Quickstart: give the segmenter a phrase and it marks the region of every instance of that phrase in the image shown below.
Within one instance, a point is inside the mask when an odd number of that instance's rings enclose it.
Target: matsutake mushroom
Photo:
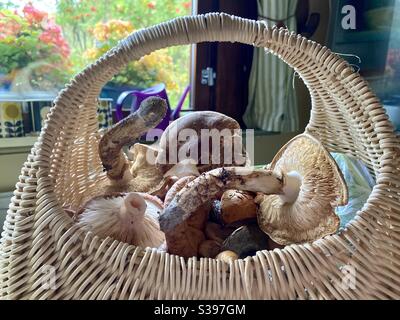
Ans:
[[[184,188],[176,194],[174,199],[167,206],[159,217],[161,229],[165,232],[171,231],[177,226],[186,220],[201,206],[206,203],[210,203],[227,190],[234,189],[256,192],[261,192],[265,194],[274,194],[281,193],[283,185],[281,174],[276,174],[270,170],[246,168],[247,167],[233,167],[225,168],[215,169],[201,175],[191,182]]]
[[[238,227],[251,221],[256,220],[257,214],[257,205],[254,200],[255,197],[253,193],[248,192],[239,190],[228,190],[223,193],[221,200],[214,200],[212,203],[212,208],[210,212],[210,221],[215,222],[221,225],[227,225],[231,227],[237,226]]]
[[[303,134],[296,137],[286,144],[277,154],[268,168],[274,172],[281,172],[283,179],[283,193],[274,195],[258,195],[255,200],[260,206],[258,213],[258,222],[261,229],[270,236],[273,241],[280,245],[288,245],[294,243],[310,242],[334,233],[338,230],[340,222],[334,210],[335,207],[345,205],[348,200],[348,194],[347,187],[341,172],[336,163],[329,153],[318,140],[307,134]]]
[[[164,233],[160,230],[157,218],[163,207],[161,201],[155,197],[147,194],[137,193],[117,193],[115,194],[95,197],[88,201],[79,211],[76,216],[77,223],[84,231],[90,231],[103,238],[107,237],[111,237],[119,241],[142,247],[159,247],[165,240]]]
[[[237,167],[216,169],[203,174],[191,182],[177,194],[173,200],[166,206],[159,218],[161,230],[171,234],[185,223],[199,207],[205,203],[211,203],[229,189],[248,191],[259,194],[254,201],[260,205],[257,214],[258,223],[261,229],[270,236],[271,240],[267,246],[272,248],[295,243],[309,242],[338,231],[339,219],[334,212],[334,208],[346,204],[348,199],[347,187],[340,171],[335,162],[327,151],[318,140],[307,134],[303,134],[295,138],[283,147],[267,169],[261,170]]]

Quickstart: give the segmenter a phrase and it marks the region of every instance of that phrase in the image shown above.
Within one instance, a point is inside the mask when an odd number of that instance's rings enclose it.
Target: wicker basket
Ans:
[[[325,47],[282,29],[269,29],[263,23],[223,14],[209,14],[181,18],[135,32],[96,62],[77,75],[67,87],[59,94],[48,120],[22,169],[8,212],[1,241],[0,282],[0,297],[4,299],[266,299],[383,299],[400,298],[400,162],[399,143],[394,133],[393,127],[379,101],[362,78],[342,59]],[[228,264],[212,259],[185,259],[149,249],[145,250],[109,239],[101,239],[85,233],[76,226],[62,208],[66,204],[78,205],[83,197],[91,194],[97,181],[105,178],[97,153],[98,138],[96,110],[96,100],[103,85],[127,63],[155,50],[169,46],[198,43],[206,41],[226,41],[239,42],[265,48],[294,68],[302,77],[312,96],[312,115],[306,131],[320,140],[330,150],[354,156],[366,163],[378,181],[367,203],[344,232],[304,245],[292,245],[282,250],[258,252],[256,256]],[[344,279],[353,274],[355,282],[347,286]]]

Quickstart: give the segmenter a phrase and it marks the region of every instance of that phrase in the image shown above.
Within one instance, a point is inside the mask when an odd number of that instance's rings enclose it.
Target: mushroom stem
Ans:
[[[296,171],[292,171],[284,175],[284,179],[283,194],[279,195],[283,203],[294,203],[298,197],[302,183],[302,179],[301,175],[297,172]]]
[[[136,193],[129,193],[125,198],[123,203],[120,209],[120,215],[122,219],[128,223],[132,224],[132,227],[140,227],[143,223],[143,218],[144,218],[147,206],[146,202],[143,197]]]
[[[166,101],[158,97],[150,97],[142,102],[138,110],[109,129],[101,139],[99,145],[99,154],[104,168],[107,172],[108,178],[112,181],[130,180],[132,177],[129,171],[129,163],[122,149],[125,145],[134,141],[150,129],[155,127],[164,118],[167,108]]]
[[[170,232],[183,222],[204,203],[213,201],[226,190],[232,189],[255,192],[261,192],[265,194],[277,194],[282,192],[283,181],[281,175],[269,170],[240,167],[233,167],[229,168],[222,168],[213,170],[201,175],[190,183],[177,194],[171,202],[165,209],[159,218],[161,231]]]
[[[175,165],[169,170],[164,174],[164,177],[171,177],[176,176],[174,177],[182,178],[188,176],[199,176],[201,172],[199,172],[196,164],[189,160],[184,160]]]

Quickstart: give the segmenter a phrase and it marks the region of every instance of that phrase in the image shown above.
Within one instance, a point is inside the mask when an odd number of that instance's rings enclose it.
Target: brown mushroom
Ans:
[[[234,228],[224,227],[218,224],[212,222],[208,222],[205,228],[205,234],[207,239],[217,241],[217,242],[222,244],[223,241],[235,230]]]
[[[196,176],[185,176],[187,177],[183,177],[177,180],[168,191],[165,197],[164,204],[164,206],[168,206],[169,204],[174,198],[178,193],[180,191],[189,183],[195,179],[196,179]]]
[[[208,217],[209,205],[205,204],[196,209],[192,216],[188,219],[175,230],[172,232],[168,232],[165,234],[168,253],[175,254],[187,258],[199,255],[199,246],[205,240],[204,229]],[[180,190],[184,188],[188,183],[197,177],[192,176],[180,178],[170,189],[165,197],[164,206],[169,204]]]
[[[191,216],[188,220],[188,225],[193,227],[199,230],[204,230],[210,208],[210,204],[204,204],[197,209]],[[174,198],[189,182],[193,181],[197,177],[193,176],[188,176],[180,179],[170,188],[166,195],[164,203],[164,207],[169,205],[169,204]]]
[[[206,213],[208,214],[212,200],[222,195],[223,192],[228,189],[242,189],[255,192],[262,191],[266,193],[277,192],[281,190],[281,181],[280,176],[274,175],[272,172],[264,170],[253,170],[248,168],[236,167],[234,168],[228,168],[216,169],[203,174],[191,182],[176,194],[172,201],[168,203],[167,208],[162,213],[159,218],[161,230],[165,232],[168,250],[171,253],[188,257],[199,254],[195,245],[200,245],[201,236],[205,237],[200,225],[193,226],[193,220],[200,216],[196,211],[206,206]]]
[[[329,153],[318,140],[307,134],[303,134],[294,138],[281,149],[268,167],[275,172],[281,172],[283,177],[283,193],[278,195],[258,195],[255,200],[261,205],[258,214],[258,222],[262,230],[268,234],[272,240],[281,245],[309,242],[334,233],[339,229],[339,219],[334,210],[335,207],[345,205],[348,200],[347,186],[337,165]]]
[[[256,218],[257,214],[257,206],[254,200],[254,196],[250,193],[245,191],[237,190],[228,190],[222,195],[221,202],[221,218],[224,224],[231,224],[240,221],[248,219]]]
[[[166,207],[159,218],[161,230],[167,233],[171,232],[179,225],[185,222],[198,208],[204,204],[210,204],[225,191],[231,189],[236,189],[254,192],[262,192],[266,194],[280,193],[282,189],[282,181],[281,176],[276,174],[271,171],[260,169],[253,169],[241,167],[235,167],[231,168],[226,168],[216,169],[203,174],[191,182],[177,194],[173,200]]]
[[[195,170],[190,167],[190,159],[195,164],[200,174],[212,169],[224,166],[244,166],[247,162],[247,155],[243,148],[240,125],[233,119],[227,116],[217,112],[207,111],[198,111],[186,115],[176,120],[169,125],[160,138],[160,151],[156,160],[157,167],[165,174],[172,175],[182,169],[173,169],[174,166],[186,166],[184,171],[190,168],[190,172],[191,176]],[[217,137],[219,148],[212,149],[212,139]],[[180,155],[187,155],[190,150],[195,152],[186,159],[180,159]],[[225,153],[231,152],[231,157],[225,158]],[[210,153],[205,157],[204,150]],[[215,156],[219,150],[219,159]],[[185,136],[180,138],[180,133]]]
[[[174,232],[165,233],[166,241],[167,245],[167,249],[170,254],[178,255],[182,257],[187,258],[198,256],[198,252],[200,244],[206,240],[203,232],[198,229],[188,225],[186,220],[186,222],[178,226],[172,231]]]

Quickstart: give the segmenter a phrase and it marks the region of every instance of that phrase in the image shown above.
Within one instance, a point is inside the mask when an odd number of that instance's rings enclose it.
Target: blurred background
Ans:
[[[80,0],[48,0],[20,1],[3,2],[0,6],[0,78],[2,90],[11,89],[22,93],[31,90],[57,93],[71,77],[98,58],[135,30],[191,13],[191,1],[177,0],[166,1],[126,0],[108,1]],[[119,74],[113,78],[102,93],[102,97],[111,97],[112,92],[124,87],[146,88],[161,82],[165,83],[172,103],[176,103],[181,92],[189,82],[189,61],[190,51],[188,47],[176,47],[158,51],[136,62],[132,62]]]

